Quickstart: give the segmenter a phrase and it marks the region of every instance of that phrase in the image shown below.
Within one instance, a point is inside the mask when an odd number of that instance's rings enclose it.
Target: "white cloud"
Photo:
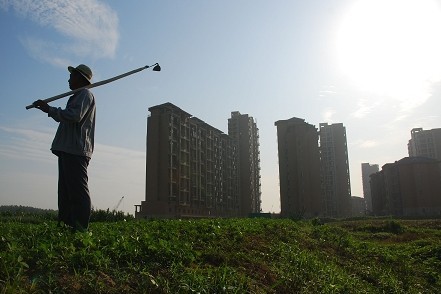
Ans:
[[[330,85],[325,88],[327,89],[321,90],[320,89],[318,96],[321,98],[332,97],[336,95],[337,93],[334,85]]]
[[[29,55],[33,58],[53,65],[59,67],[67,67],[65,66],[72,63],[67,58],[55,55],[54,56],[55,52],[62,52],[59,44],[58,44],[41,39],[29,36],[24,37],[18,37],[21,43],[26,49]]]
[[[378,106],[379,103],[377,102],[370,102],[365,99],[360,99],[357,104],[357,109],[356,111],[352,113],[352,116],[356,118],[362,118],[371,113],[374,107]]]
[[[332,117],[336,112],[334,109],[326,109],[323,114],[323,122],[332,123],[333,120]]]
[[[377,147],[379,144],[379,142],[374,140],[359,140],[352,144],[360,148],[370,148]]]
[[[43,38],[35,36],[21,36],[20,39],[22,43],[27,49],[32,57],[57,65],[65,66],[70,62],[66,61],[72,56],[81,57],[104,58],[112,58],[115,53],[119,37],[118,30],[118,18],[116,13],[109,6],[96,0],[78,0],[74,1],[64,0],[51,1],[47,0],[42,1],[24,0],[5,0],[0,3],[0,7],[6,11],[10,8],[22,17],[29,19],[38,24],[53,29],[66,38],[58,43],[47,40],[50,38]]]
[[[319,93],[319,97],[324,97],[330,95],[335,95],[336,93],[335,91],[327,90],[321,90]]]
[[[0,156],[8,159],[29,160],[48,161],[51,159],[50,152],[48,152],[51,142],[53,134],[32,130],[0,126],[0,136],[2,139],[0,143]]]

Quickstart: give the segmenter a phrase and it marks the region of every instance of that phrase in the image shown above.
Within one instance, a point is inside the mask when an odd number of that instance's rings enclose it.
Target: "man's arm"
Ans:
[[[48,116],[53,118],[56,122],[79,122],[87,112],[93,101],[93,95],[87,90],[83,90],[76,94],[74,100],[67,103],[67,105],[65,109],[54,107],[49,106],[46,102],[42,100],[38,100],[33,103],[35,107],[48,114]]]

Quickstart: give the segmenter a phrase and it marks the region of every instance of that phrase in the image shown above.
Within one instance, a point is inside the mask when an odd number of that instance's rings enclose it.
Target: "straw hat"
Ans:
[[[68,66],[68,70],[71,74],[73,72],[71,71],[76,71],[80,73],[90,84],[91,82],[92,76],[92,72],[90,68],[82,63],[75,68],[71,66]]]

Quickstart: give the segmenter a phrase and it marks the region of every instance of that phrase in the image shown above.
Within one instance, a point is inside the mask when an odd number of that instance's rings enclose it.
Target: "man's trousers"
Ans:
[[[88,186],[88,180],[87,169],[90,159],[88,157],[70,154],[63,152],[57,152],[59,169],[58,192],[58,205],[59,211],[58,216],[58,220],[73,228],[76,231],[84,231],[88,228],[91,210],[91,201]]]

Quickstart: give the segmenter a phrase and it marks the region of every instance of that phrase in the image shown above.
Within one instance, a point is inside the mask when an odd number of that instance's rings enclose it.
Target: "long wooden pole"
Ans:
[[[114,81],[125,77],[141,71],[145,69],[149,68],[153,66],[159,66],[157,62],[156,64],[149,66],[145,66],[111,78],[82,87],[71,91],[48,98],[42,100],[48,103],[53,101],[73,94],[84,89],[88,89],[100,86]],[[32,104],[26,106],[26,109],[30,109],[36,107]]]

